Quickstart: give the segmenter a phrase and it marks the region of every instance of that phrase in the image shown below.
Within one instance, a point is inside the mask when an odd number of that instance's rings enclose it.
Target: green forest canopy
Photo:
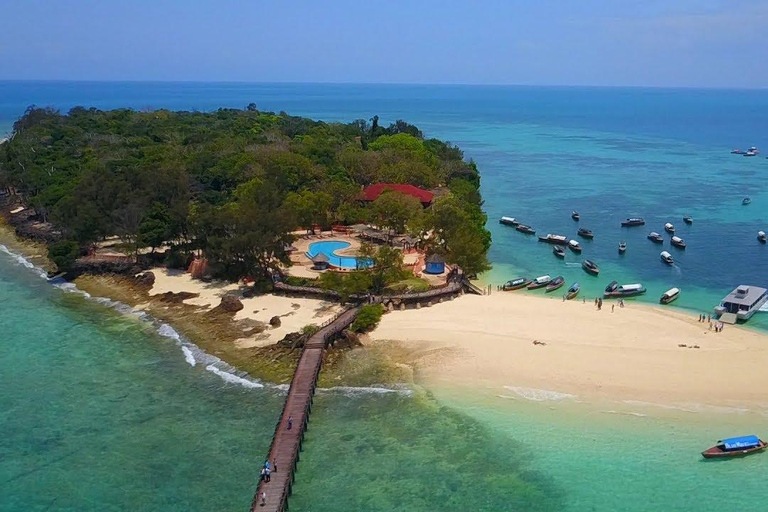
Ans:
[[[32,206],[42,220],[52,222],[61,232],[67,246],[58,248],[70,261],[73,244],[81,248],[115,234],[137,247],[171,246],[173,253],[203,250],[219,274],[235,279],[249,274],[259,279],[289,260],[284,249],[291,241],[290,232],[297,227],[366,221],[407,229],[470,274],[486,270],[490,238],[479,192],[479,173],[473,161],[465,162],[460,148],[435,139],[424,139],[419,128],[399,120],[387,127],[378,125],[378,117],[346,123],[327,123],[280,113],[261,112],[252,104],[243,110],[221,109],[213,112],[109,110],[75,107],[65,115],[53,109],[30,107],[15,124],[10,140],[0,146],[0,186],[14,188],[26,204]],[[429,189],[444,187],[446,191],[427,212],[412,208],[407,197],[389,198],[367,206],[358,201],[362,187],[379,182],[405,183]],[[380,218],[386,211],[392,211],[393,219]]]

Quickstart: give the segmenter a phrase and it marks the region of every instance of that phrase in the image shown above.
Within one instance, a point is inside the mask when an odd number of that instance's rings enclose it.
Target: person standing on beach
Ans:
[[[612,304],[611,310],[612,314],[614,312],[615,304]]]
[[[292,416],[289,416],[287,422],[287,430],[291,430],[292,428],[293,421]]]

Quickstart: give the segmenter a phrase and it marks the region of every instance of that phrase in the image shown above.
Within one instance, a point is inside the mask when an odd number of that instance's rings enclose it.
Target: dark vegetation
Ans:
[[[369,304],[361,307],[360,311],[355,320],[350,327],[352,331],[360,333],[371,331],[377,326],[384,312],[384,307],[380,304]]]
[[[401,120],[383,128],[375,117],[346,124],[321,122],[280,113],[260,112],[253,103],[243,110],[221,109],[214,112],[137,111],[126,109],[107,111],[75,107],[65,115],[51,109],[30,107],[14,125],[11,139],[0,147],[0,186],[10,188],[35,211],[37,220],[54,223],[64,239],[50,246],[50,254],[60,269],[69,269],[77,255],[99,241],[116,234],[138,258],[140,248],[156,249],[167,245],[166,262],[180,266],[195,250],[207,256],[216,275],[234,280],[247,275],[266,281],[270,272],[289,262],[285,249],[291,242],[293,229],[366,221],[399,232],[408,232],[423,239],[426,246],[473,274],[487,269],[486,254],[490,244],[479,190],[479,174],[474,163],[464,161],[460,148],[435,139],[424,139],[419,129]],[[379,290],[404,276],[389,249],[365,249],[381,268],[355,275],[347,288]],[[388,192],[368,206],[358,201],[362,187],[377,182],[398,182],[444,191],[426,211],[410,197]]]

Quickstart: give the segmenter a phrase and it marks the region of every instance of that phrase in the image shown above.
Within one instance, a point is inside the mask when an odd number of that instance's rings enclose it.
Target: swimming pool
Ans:
[[[307,255],[310,259],[320,253],[325,254],[329,259],[329,264],[332,266],[349,269],[354,269],[365,266],[362,262],[358,267],[358,258],[347,256],[340,256],[335,254],[335,251],[350,247],[351,243],[335,240],[329,241],[320,241],[311,243],[308,248]]]

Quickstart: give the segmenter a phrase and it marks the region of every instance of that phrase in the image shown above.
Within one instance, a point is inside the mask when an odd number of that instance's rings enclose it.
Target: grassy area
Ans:
[[[423,279],[415,277],[411,277],[398,282],[394,283],[385,289],[389,292],[397,293],[414,292],[424,292],[430,289],[429,283]]]

